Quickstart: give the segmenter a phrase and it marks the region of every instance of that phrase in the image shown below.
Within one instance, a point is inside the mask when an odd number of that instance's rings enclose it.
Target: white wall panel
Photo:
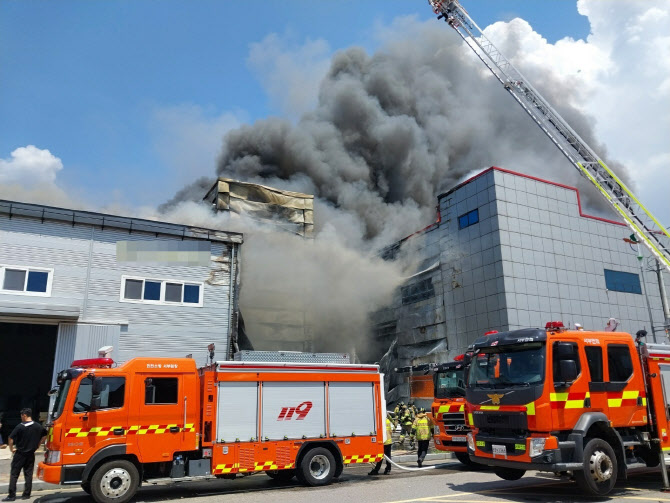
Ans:
[[[323,382],[314,383],[288,382],[265,382],[262,388],[262,437],[272,440],[279,440],[285,437],[291,439],[319,437],[321,435],[325,436],[325,386]]]

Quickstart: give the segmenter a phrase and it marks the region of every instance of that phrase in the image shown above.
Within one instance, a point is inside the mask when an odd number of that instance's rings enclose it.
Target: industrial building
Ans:
[[[139,355],[183,357],[190,353],[204,364],[208,344],[215,343],[218,359],[230,358],[236,344],[241,234],[127,217],[0,200],[0,383],[0,415],[8,429],[21,407],[28,406],[43,414],[48,404],[47,394],[56,372],[69,367],[74,359],[97,357],[100,347],[113,346],[113,360],[122,362]]]
[[[439,214],[436,223],[385,250],[382,255],[390,261],[403,253],[420,258],[416,271],[397,292],[392,305],[373,314],[372,319],[377,347],[388,350],[382,362],[388,371],[400,366],[447,361],[464,352],[469,344],[489,330],[505,331],[526,327],[544,327],[548,321],[562,321],[566,326],[580,323],[585,329],[604,330],[610,318],[616,318],[617,330],[634,333],[643,328],[649,332],[648,340],[653,341],[652,322],[657,342],[667,342],[658,274],[650,269],[656,262],[649,260],[647,250],[642,248],[643,260],[638,260],[636,247],[624,241],[631,233],[621,220],[588,215],[583,210],[577,188],[494,167],[486,170],[438,196]],[[390,378],[389,401],[409,397],[408,385],[397,375]],[[664,280],[667,290],[670,286],[667,273]],[[649,301],[649,308],[645,300],[645,288]]]

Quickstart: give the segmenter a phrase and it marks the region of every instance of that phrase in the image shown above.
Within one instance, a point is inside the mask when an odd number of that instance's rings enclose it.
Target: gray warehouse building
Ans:
[[[229,358],[236,344],[239,288],[238,264],[242,234],[154,221],[0,200],[0,384],[0,415],[5,414],[5,421],[25,405],[44,413],[47,406],[47,392],[52,384],[55,373],[69,366],[74,359],[97,357],[100,347],[113,346],[113,359],[120,363],[138,355],[185,357],[188,353],[204,361],[208,344],[216,343],[218,359]]]
[[[652,320],[658,342],[667,342],[657,273],[649,270],[647,252],[643,248],[643,274],[634,248],[623,240],[631,233],[622,221],[584,214],[577,188],[494,167],[486,170],[439,196],[439,214],[436,224],[384,250],[384,257],[391,260],[403,253],[421,257],[415,272],[397,292],[392,305],[373,314],[374,335],[379,348],[390,348],[382,361],[387,368],[431,362],[445,362],[464,352],[469,344],[489,330],[503,331],[527,327],[544,327],[547,321],[562,321],[566,326],[578,323],[588,330],[604,330],[610,318],[618,320],[617,330],[634,333],[643,328],[649,332],[648,341],[652,341]],[[410,392],[400,376],[391,376],[389,401],[406,398]],[[644,294],[645,284],[651,311],[651,320]],[[670,292],[667,273],[664,282]]]

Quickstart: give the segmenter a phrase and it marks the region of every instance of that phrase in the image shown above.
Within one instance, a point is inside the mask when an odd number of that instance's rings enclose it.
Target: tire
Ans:
[[[328,449],[321,447],[316,447],[305,453],[299,467],[297,474],[299,480],[304,484],[310,486],[321,486],[329,484],[332,480],[337,469],[334,457]]]
[[[131,500],[137,491],[139,484],[139,474],[135,465],[129,461],[119,459],[102,464],[94,473],[90,482],[91,495],[97,503],[126,503]]]
[[[480,467],[483,466],[479,463],[472,461],[469,457],[468,453],[466,452],[454,452],[454,454],[458,461],[468,467],[474,468],[476,467]]]
[[[587,439],[583,454],[584,458],[582,470],[575,471],[574,474],[576,480],[581,489],[585,491],[587,495],[600,496],[607,495],[613,488],[616,483],[617,477],[618,463],[613,448],[606,441],[599,438]]]
[[[294,478],[296,470],[291,469],[286,469],[282,470],[276,470],[266,471],[265,473],[272,479],[279,482],[287,482]]]
[[[519,480],[525,474],[526,470],[512,468],[494,467],[494,473],[500,478],[505,480],[512,481]]]

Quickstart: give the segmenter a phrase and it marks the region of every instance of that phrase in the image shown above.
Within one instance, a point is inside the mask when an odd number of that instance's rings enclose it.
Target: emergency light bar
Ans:
[[[74,360],[71,365],[72,368],[111,368],[114,363],[113,359],[109,358],[91,358],[89,359],[84,359]]]
[[[564,324],[560,321],[552,321],[546,323],[545,329],[559,329],[564,328]]]

